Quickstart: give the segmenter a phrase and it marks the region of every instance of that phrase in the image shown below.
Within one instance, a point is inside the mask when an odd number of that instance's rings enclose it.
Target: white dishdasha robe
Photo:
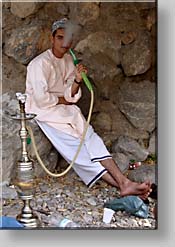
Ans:
[[[69,54],[65,54],[63,58],[59,58],[55,57],[50,49],[48,49],[30,62],[27,68],[26,91],[27,98],[25,108],[26,106],[26,112],[34,113],[37,114],[36,119],[37,120],[44,122],[53,127],[66,133],[76,137],[81,137],[83,132],[85,123],[85,119],[80,110],[75,104],[70,105],[58,104],[58,97],[63,97],[69,102],[76,103],[80,99],[81,95],[81,87],[77,94],[72,97],[71,94],[71,88],[74,81],[75,75],[75,67]]]
[[[30,62],[27,68],[26,91],[27,98],[25,107],[27,113],[33,113],[37,114],[36,119],[38,124],[45,134],[47,136],[58,151],[70,164],[76,152],[84,129],[85,121],[86,121],[79,108],[76,104],[68,105],[58,104],[58,97],[64,97],[69,102],[75,103],[81,98],[81,87],[73,98],[71,95],[71,89],[75,76],[75,67],[72,61],[72,57],[68,54],[65,54],[63,58],[59,59],[54,56],[51,49],[48,49]],[[100,161],[111,157],[102,140],[94,131],[90,124],[83,145],[73,167],[76,173],[80,176],[84,183],[90,187],[102,176],[108,171],[101,165]]]

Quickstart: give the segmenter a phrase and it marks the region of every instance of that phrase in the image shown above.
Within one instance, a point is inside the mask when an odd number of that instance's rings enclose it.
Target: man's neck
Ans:
[[[53,48],[52,47],[52,52],[54,56],[61,59],[64,55],[63,53],[63,55],[61,54]]]

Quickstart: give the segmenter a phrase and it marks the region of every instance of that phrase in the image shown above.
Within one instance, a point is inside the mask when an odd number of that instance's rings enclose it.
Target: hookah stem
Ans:
[[[28,162],[26,161],[30,161],[29,160],[27,153],[27,131],[26,127],[25,114],[25,103],[21,101],[19,101],[20,109],[20,113],[22,118],[21,119],[21,126],[20,133],[22,148],[22,153],[21,162],[22,160]]]

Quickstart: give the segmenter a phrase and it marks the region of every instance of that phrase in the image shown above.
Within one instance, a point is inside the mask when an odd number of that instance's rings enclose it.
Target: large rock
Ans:
[[[112,155],[112,156],[117,165],[120,169],[122,173],[124,173],[128,170],[129,166],[129,158],[123,153],[115,153],[113,154]]]
[[[2,95],[2,143],[3,141],[2,150],[2,182],[5,181],[9,182],[14,171],[14,166],[16,162],[20,157],[21,153],[21,141],[19,135],[20,126],[20,122],[15,120],[10,119],[7,113],[15,114],[18,108],[18,103],[15,97],[15,92],[7,93]],[[39,128],[34,120],[30,121],[34,134],[37,148],[42,160],[47,161],[45,162],[50,164],[48,164],[48,168],[53,170],[57,165],[57,161],[54,154],[50,155],[52,151],[52,146],[41,130]],[[35,159],[35,154],[31,151],[31,147],[28,146],[29,156]],[[36,175],[46,174],[40,166]],[[50,162],[47,162],[49,156]]]
[[[112,124],[112,120],[111,116],[107,113],[103,112],[99,112],[101,113],[95,114],[96,115],[92,117],[92,122],[94,126],[98,129],[99,129],[103,131],[111,131]]]
[[[156,169],[155,165],[149,165],[145,164],[143,165],[142,165],[136,169],[129,172],[128,178],[133,181],[138,182],[143,182],[147,180],[148,180],[152,183],[157,184],[156,170],[154,169]]]
[[[8,30],[11,31],[11,29],[15,29],[16,28],[20,25],[21,25],[21,20],[16,16],[12,15],[11,10],[10,12],[10,3],[5,3],[8,4],[9,4],[9,7],[7,4],[7,8],[5,7],[3,7],[2,18],[2,29],[6,30],[5,31],[4,33],[3,31],[3,35],[6,35],[6,33]]]
[[[26,17],[31,15],[37,12],[39,8],[43,7],[44,4],[42,3],[38,3],[37,1],[35,2],[11,2],[11,12],[12,14],[21,18],[26,18]]]
[[[104,53],[98,52],[100,53],[94,54],[96,55],[91,55],[89,59],[87,59],[87,54],[86,57],[87,61],[86,63],[89,73],[93,80],[97,83],[103,82],[108,79],[108,83],[109,82],[115,78],[115,77],[121,73],[121,69],[119,68],[117,68],[116,63],[108,56]]]
[[[102,31],[98,31],[100,32],[95,32],[91,34],[88,35],[85,39],[80,41],[75,48],[76,51],[82,53],[86,51],[88,48],[91,54],[91,55],[95,56],[99,53],[103,53],[106,56],[112,60],[113,60],[116,65],[120,63],[119,51],[121,46],[121,42],[120,37],[119,37],[114,33],[110,33]]]
[[[12,31],[10,36],[6,41],[4,51],[7,56],[12,57],[17,61],[20,63],[24,64],[28,64],[32,59],[33,58],[40,53],[50,47],[50,31],[44,24],[34,23],[29,24],[31,25],[26,25],[13,30]]]
[[[111,80],[108,76],[107,78],[107,73],[101,73],[103,74],[101,75],[106,77],[103,79],[99,79],[98,77],[98,80],[95,80],[96,88],[97,86],[96,93],[100,98],[102,100],[100,100],[102,104],[101,106],[106,110],[107,110],[106,101],[112,100],[111,99],[111,95],[113,90],[110,89],[112,88],[114,84],[113,80]],[[98,72],[97,70],[97,73],[93,73],[95,74],[96,77],[98,73]],[[115,101],[116,99],[116,93],[115,95]]]
[[[146,160],[147,157],[149,153],[146,149],[142,148],[138,143],[138,142],[131,138],[124,136],[120,136],[113,144],[112,149],[113,153],[121,153],[125,154],[128,158],[129,160],[142,161]]]
[[[124,70],[124,72],[127,76],[131,76],[145,73],[151,66],[151,36],[149,32],[147,31],[141,31],[143,32],[138,32],[138,33],[134,41],[126,45],[122,46],[121,51],[120,49],[121,55],[121,64]]]
[[[42,153],[41,148],[41,144],[40,146],[38,142],[37,144],[37,148],[39,152],[39,154],[44,164],[49,171],[53,173],[57,173],[56,168],[57,167],[59,154],[58,153],[54,148],[49,151],[49,154],[48,152]],[[37,159],[35,154],[33,153],[34,168],[35,176],[38,177],[44,177],[48,175],[46,171],[42,168]],[[44,146],[43,151],[46,151],[46,140]],[[32,155],[30,154],[30,150],[29,153],[31,157]],[[50,147],[50,142],[49,145]],[[35,137],[36,139],[36,136]]]
[[[130,82],[125,81],[121,86],[120,88],[119,109],[132,124],[134,127],[151,132],[155,129],[155,83],[153,83],[149,81],[142,81],[138,83]]]
[[[43,8],[39,11],[37,13],[37,18],[41,20],[47,20],[47,23],[51,26],[53,22],[62,18],[65,16],[68,16],[69,8],[68,4],[66,4],[63,2],[45,2],[45,4]]]
[[[94,113],[92,117],[91,123],[92,123],[95,129],[101,136],[105,142],[113,141],[120,136],[126,135],[134,139],[148,139],[149,135],[147,131],[140,129],[135,128],[120,111],[119,108],[117,101],[117,93],[115,97],[115,95],[114,90],[109,90],[108,92],[104,91],[106,90],[98,92],[101,94],[100,98],[95,98],[95,102],[93,111]],[[107,125],[102,131],[99,127],[99,125],[96,125],[96,121],[94,121],[99,114],[101,112],[107,112],[111,120],[106,122]],[[110,93],[114,94],[115,98],[114,104]],[[107,85],[104,85],[104,88],[107,88]],[[112,120],[112,125],[108,126],[111,122]],[[98,118],[98,123],[100,120],[100,118]]]
[[[77,3],[73,2],[75,3],[70,4],[70,18],[77,22],[79,24],[84,25],[90,22],[92,23],[92,22],[96,21],[96,20],[99,16],[100,11],[99,7],[97,3],[89,2],[81,2]]]
[[[152,28],[156,23],[156,13],[154,8],[149,8],[151,9],[144,9],[140,11],[142,19],[143,17],[143,23],[144,21],[146,27],[150,32]]]
[[[154,131],[150,138],[149,143],[149,145],[148,150],[150,154],[155,154],[156,152],[156,135]]]
[[[2,193],[2,195],[1,195],[3,199],[17,199],[18,197],[16,189],[9,186],[8,187],[8,183],[7,185],[3,185],[1,188],[1,185],[0,185]]]
[[[6,57],[8,56],[3,55],[2,58],[2,91],[3,93],[11,91],[18,92],[24,92],[25,88],[26,70],[26,66],[22,65],[23,64],[18,63],[12,58]]]
[[[11,3],[9,2],[3,2],[2,4],[2,8],[5,9],[10,9]]]
[[[103,30],[107,30],[114,31],[114,30],[122,32],[133,30],[135,29],[139,30],[144,27],[143,26],[143,20],[141,19],[140,12],[140,8],[146,3],[137,3],[136,1],[131,3],[126,3],[126,1],[118,1],[118,3],[109,1],[104,2],[102,1],[100,5],[100,13],[101,27]]]

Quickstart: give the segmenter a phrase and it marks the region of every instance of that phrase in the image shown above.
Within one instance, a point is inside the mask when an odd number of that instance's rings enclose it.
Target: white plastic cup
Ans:
[[[109,208],[104,208],[103,218],[103,222],[107,224],[109,224],[110,223],[115,212],[115,211]]]

